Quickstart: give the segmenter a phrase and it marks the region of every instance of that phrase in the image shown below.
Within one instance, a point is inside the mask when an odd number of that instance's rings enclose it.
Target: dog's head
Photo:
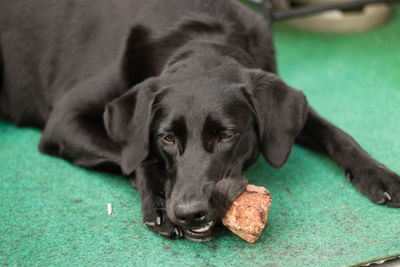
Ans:
[[[296,136],[304,125],[307,111],[307,101],[302,93],[288,86],[274,74],[255,69],[245,69],[231,63],[216,65],[211,69],[202,69],[195,64],[180,64],[172,64],[158,77],[149,79],[136,86],[107,106],[105,114],[105,126],[111,138],[122,147],[121,166],[124,173],[128,174],[133,172],[148,160],[159,159],[163,170],[157,173],[165,173],[161,180],[161,187],[165,194],[167,215],[176,224],[186,230],[186,236],[193,239],[207,240],[213,235],[212,225],[220,219],[226,210],[247,185],[242,173],[243,169],[255,161],[260,151],[271,165],[277,168],[282,167],[287,160]]]

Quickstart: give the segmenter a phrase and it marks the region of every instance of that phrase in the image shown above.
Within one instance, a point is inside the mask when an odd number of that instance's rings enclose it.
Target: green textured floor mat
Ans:
[[[0,265],[53,265],[62,266],[89,265],[190,266],[261,265],[284,266],[328,266],[349,265],[400,254],[400,210],[374,205],[347,182],[341,170],[327,158],[296,146],[286,166],[279,171],[269,167],[262,158],[247,174],[251,183],[268,187],[272,194],[273,201],[267,226],[258,242],[249,245],[226,230],[219,237],[209,243],[195,243],[185,240],[169,241],[149,231],[142,223],[139,196],[123,178],[77,168],[62,160],[40,154],[37,149],[40,132],[32,129],[18,129],[6,122],[0,122]],[[292,86],[305,91],[309,101],[321,114],[347,131],[371,154],[394,171],[400,172],[400,14],[398,11],[395,19],[385,27],[368,33],[352,35],[335,35],[304,33],[279,24],[274,28],[281,76]],[[107,216],[107,203],[112,203],[114,215]]]

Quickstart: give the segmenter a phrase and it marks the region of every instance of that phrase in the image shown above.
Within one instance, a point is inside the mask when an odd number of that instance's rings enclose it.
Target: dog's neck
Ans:
[[[239,28],[231,23],[221,23],[212,18],[194,17],[184,19],[166,31],[159,33],[154,33],[152,30],[141,25],[137,25],[131,29],[122,60],[120,60],[124,79],[128,87],[136,84],[146,78],[176,71],[178,65],[183,61],[199,71],[203,69],[208,70],[229,60],[238,65],[247,68],[253,68],[257,66],[256,61],[247,51],[248,44],[241,38],[237,38]],[[187,62],[188,57],[195,57],[196,61]],[[138,61],[145,65],[145,67],[138,68]],[[153,60],[157,57],[157,61]]]
[[[229,57],[233,59],[245,67],[255,67],[256,64],[253,58],[244,50],[240,47],[236,45],[230,44],[230,43],[218,40],[208,39],[203,40],[201,39],[196,39],[189,42],[183,49],[185,49],[189,47],[194,50],[199,52],[204,50],[203,56],[207,56],[208,52],[212,51],[214,53],[210,53],[210,57],[216,54],[222,57]]]
[[[175,72],[180,68],[191,69],[195,70],[198,75],[206,72],[211,72],[222,65],[227,69],[227,65],[248,68],[255,68],[256,64],[253,58],[248,53],[238,46],[227,43],[216,38],[211,38],[207,36],[209,38],[202,38],[200,37],[189,41],[180,47],[176,49],[168,59],[163,67],[162,74],[170,74]]]

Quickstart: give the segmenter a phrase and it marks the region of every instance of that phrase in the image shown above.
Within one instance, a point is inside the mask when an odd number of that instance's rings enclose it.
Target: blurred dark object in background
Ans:
[[[266,20],[270,22],[278,20],[284,20],[287,24],[300,29],[319,32],[344,33],[361,32],[376,28],[385,24],[391,17],[393,3],[400,3],[400,0],[241,0],[253,6],[258,6],[262,11]]]

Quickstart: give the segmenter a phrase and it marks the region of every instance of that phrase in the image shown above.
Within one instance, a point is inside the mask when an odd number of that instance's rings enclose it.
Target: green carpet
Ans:
[[[200,266],[254,265],[289,266],[337,266],[350,265],[400,254],[400,210],[374,205],[347,182],[341,170],[327,158],[299,147],[295,147],[286,166],[279,171],[269,167],[262,158],[247,174],[251,183],[268,187],[272,194],[273,201],[267,226],[258,242],[249,244],[225,230],[219,237],[209,243],[195,243],[185,240],[169,241],[148,230],[142,222],[139,197],[126,180],[120,177],[81,169],[59,159],[40,154],[37,149],[40,132],[33,129],[19,129],[6,122],[0,122],[0,265],[73,266],[77,265]],[[281,76],[292,86],[304,90],[315,109],[348,132],[373,156],[396,172],[400,173],[400,14],[398,9],[395,18],[385,27],[368,33],[351,35],[334,35],[300,32],[279,24],[274,27]],[[114,215],[107,216],[107,203],[112,203]]]

